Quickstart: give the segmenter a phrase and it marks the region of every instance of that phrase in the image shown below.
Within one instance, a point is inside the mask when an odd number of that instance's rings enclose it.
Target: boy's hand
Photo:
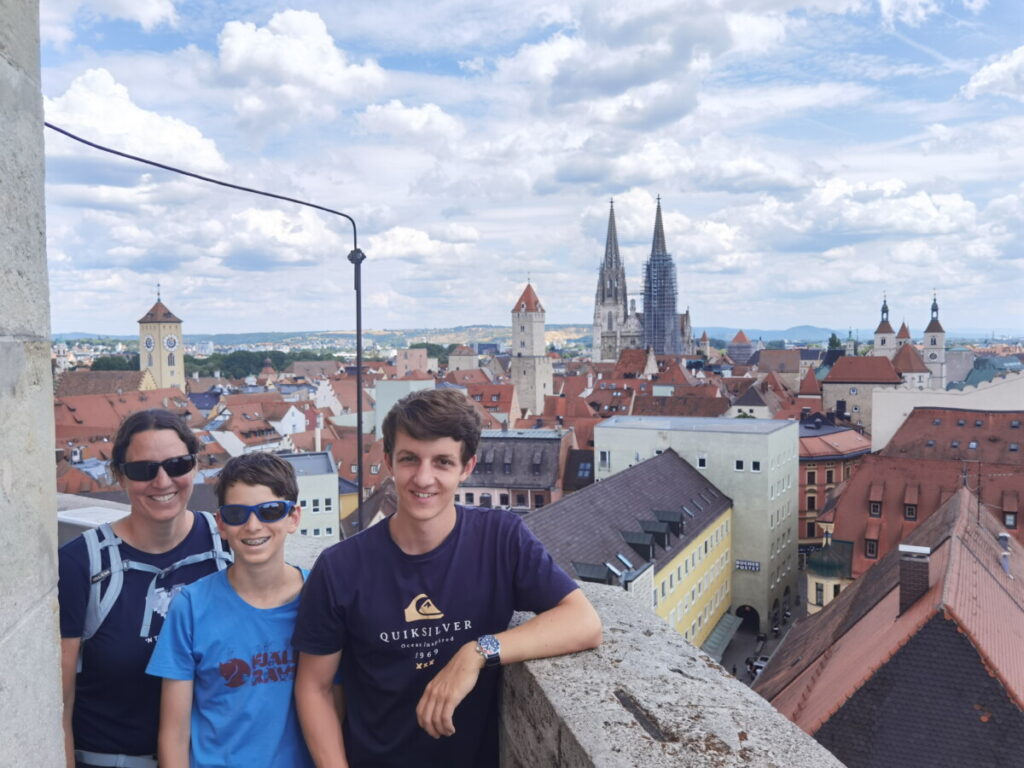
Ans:
[[[484,658],[476,652],[476,641],[463,645],[426,687],[416,709],[418,723],[433,739],[453,735],[455,731],[453,720],[454,711],[476,684],[480,671],[484,665]]]

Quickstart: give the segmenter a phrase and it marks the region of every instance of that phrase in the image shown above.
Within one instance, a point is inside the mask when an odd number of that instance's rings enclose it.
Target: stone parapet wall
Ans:
[[[506,768],[558,767],[563,768],[619,768],[673,766],[823,768],[843,766],[829,752],[777,712],[769,704],[621,590],[586,583],[582,586],[604,621],[604,644],[598,649],[570,656],[529,662],[506,667],[503,695],[502,764]]]

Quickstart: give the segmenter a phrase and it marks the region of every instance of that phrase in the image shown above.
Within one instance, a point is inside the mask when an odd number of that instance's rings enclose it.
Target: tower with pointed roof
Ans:
[[[162,302],[158,283],[157,292],[157,301],[145,315],[138,320],[139,328],[139,359],[140,371],[150,371],[158,389],[176,387],[185,392],[185,369],[182,330],[182,320],[175,316]]]
[[[896,335],[889,321],[889,310],[885,296],[883,296],[883,303],[881,309],[881,319],[874,333],[874,344],[871,355],[876,356],[884,356],[890,359],[893,357],[896,351]]]
[[[604,258],[601,264],[596,292],[592,340],[592,360],[597,361],[618,361],[621,350],[641,347],[641,324],[635,310],[635,303],[628,299],[625,271],[619,252],[614,207],[615,202],[611,200]]]
[[[545,341],[545,311],[532,286],[529,282],[512,309],[512,340],[510,370],[512,382],[515,386],[517,399],[521,407],[536,415],[543,414],[545,396],[553,393],[553,369],[551,359],[547,353]]]
[[[676,270],[671,256],[667,250],[662,219],[661,204],[658,196],[651,254],[645,267],[643,322],[643,346],[655,349],[655,354],[670,354],[677,355],[683,353],[679,317],[677,310]]]
[[[922,354],[925,364],[931,373],[930,388],[935,389],[945,389],[947,379],[945,348],[945,332],[938,318],[938,310],[937,297],[933,292],[933,301],[931,307],[931,318],[924,335],[924,346]]]

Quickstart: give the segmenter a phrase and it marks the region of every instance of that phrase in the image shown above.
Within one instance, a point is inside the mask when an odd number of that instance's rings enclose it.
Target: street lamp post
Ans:
[[[356,327],[356,377],[357,439],[356,443],[357,451],[357,519],[360,533],[364,529],[363,510],[362,506],[363,500],[364,455],[363,450],[363,420],[362,353],[361,291],[361,265],[366,256],[357,246],[348,255],[349,262],[354,266],[354,280]]]

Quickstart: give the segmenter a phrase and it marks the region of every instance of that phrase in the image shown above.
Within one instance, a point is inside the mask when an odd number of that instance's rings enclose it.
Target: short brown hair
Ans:
[[[217,476],[215,488],[218,506],[224,505],[227,492],[233,485],[240,483],[251,486],[262,485],[267,487],[282,500],[298,501],[297,481],[294,469],[290,463],[274,454],[262,452],[239,455],[230,459]]]
[[[382,427],[385,454],[392,457],[397,432],[401,430],[416,440],[433,440],[449,437],[461,443],[461,462],[466,465],[476,453],[481,431],[481,418],[475,407],[459,389],[428,389],[412,393],[399,400],[391,409],[385,418]]]

